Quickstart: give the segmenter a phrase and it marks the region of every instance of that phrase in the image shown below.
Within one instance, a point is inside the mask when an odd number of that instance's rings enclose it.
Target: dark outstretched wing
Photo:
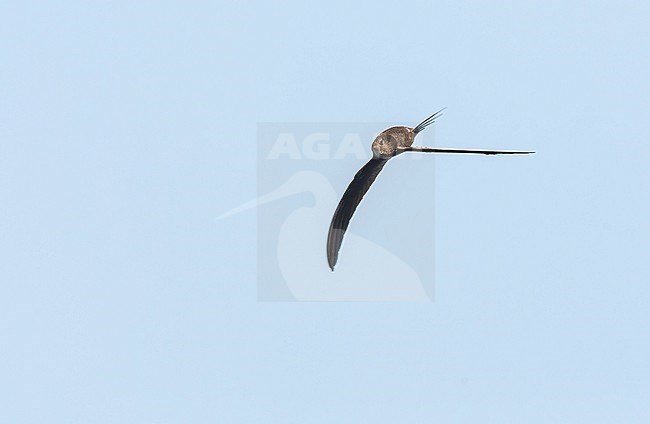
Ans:
[[[360,202],[386,163],[388,159],[373,158],[358,171],[353,180],[349,185],[340,201],[332,219],[329,230],[327,244],[327,254],[329,266],[333,270],[338,258],[338,253],[342,243],[343,237],[348,227],[351,218]]]
[[[531,151],[522,151],[500,150],[490,150],[468,149],[442,148],[421,147],[417,146],[412,146],[402,149],[402,151],[433,153],[455,153],[478,154],[490,155],[513,154],[531,154],[536,153]]]

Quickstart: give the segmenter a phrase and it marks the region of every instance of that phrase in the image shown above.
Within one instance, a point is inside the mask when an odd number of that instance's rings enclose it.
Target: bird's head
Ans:
[[[385,130],[376,137],[372,144],[373,157],[387,159],[403,152],[403,148],[412,146],[415,135],[412,128],[401,126],[397,126]]]

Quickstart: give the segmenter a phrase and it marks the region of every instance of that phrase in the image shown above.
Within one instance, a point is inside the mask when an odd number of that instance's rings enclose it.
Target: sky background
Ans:
[[[0,11],[0,421],[12,423],[416,422],[647,423],[650,419],[650,198],[648,192],[650,149],[650,5],[642,2],[531,1],[525,2],[232,2],[162,2],[2,1]],[[216,216],[257,196],[257,122],[415,122],[446,106],[447,110],[435,127],[435,142],[439,146],[536,150],[535,156],[522,158],[438,157],[433,172],[427,161],[391,163],[371,191],[375,205],[399,191],[409,206],[435,209],[435,299],[432,303],[257,302],[256,211],[217,221]],[[362,234],[382,224],[369,200],[364,217],[353,222]],[[434,197],[404,188],[397,177],[436,188]],[[348,181],[357,168],[332,161],[338,179]]]

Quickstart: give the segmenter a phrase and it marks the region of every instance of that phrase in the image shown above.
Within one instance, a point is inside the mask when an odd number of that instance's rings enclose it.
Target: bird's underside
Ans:
[[[373,158],[358,171],[344,193],[333,216],[329,229],[327,243],[327,253],[328,263],[333,272],[338,259],[338,255],[344,236],[354,212],[374,181],[389,159],[399,154],[407,152],[477,154],[490,155],[513,154],[529,154],[535,152],[527,151],[489,150],[470,149],[436,148],[411,146],[416,135],[441,115],[439,111],[414,128],[406,127],[392,127],[379,134],[372,145]]]

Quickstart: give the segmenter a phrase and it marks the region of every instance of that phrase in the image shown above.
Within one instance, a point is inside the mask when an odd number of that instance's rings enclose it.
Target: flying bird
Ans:
[[[329,266],[333,272],[337,261],[344,235],[354,212],[374,181],[389,159],[404,152],[449,153],[482,154],[487,155],[510,154],[530,154],[535,152],[529,151],[485,150],[424,147],[412,146],[415,136],[441,116],[442,109],[427,118],[414,128],[403,126],[397,126],[386,129],[376,137],[372,144],[373,158],[359,170],[347,188],[336,209],[329,228],[327,243],[327,255]]]

